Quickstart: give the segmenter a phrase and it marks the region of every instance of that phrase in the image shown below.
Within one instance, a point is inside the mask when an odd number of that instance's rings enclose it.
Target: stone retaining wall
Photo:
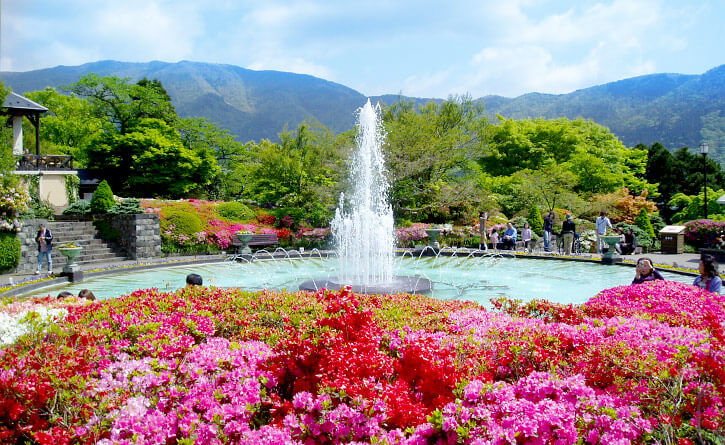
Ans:
[[[119,232],[118,244],[127,258],[132,260],[161,257],[161,242],[159,220],[158,214],[139,214],[137,215],[120,215],[108,216],[111,226]],[[47,219],[30,219],[22,221],[22,226],[17,235],[21,244],[21,258],[18,266],[13,272],[18,273],[33,272],[37,264],[37,245],[35,238],[39,227],[41,223],[50,228],[56,237],[58,235],[53,227],[53,222],[49,223]],[[53,254],[54,268],[57,273],[66,261],[58,253],[54,245]],[[95,229],[91,227],[96,237],[98,236]]]
[[[16,273],[31,272],[36,269],[38,254],[38,248],[35,240],[40,224],[48,225],[48,219],[28,219],[22,221],[22,225],[17,235],[20,241],[21,247],[21,255],[19,264],[15,271]],[[45,262],[43,267],[46,267]]]
[[[114,229],[118,230],[120,235],[118,241],[119,245],[127,255],[128,259],[134,260],[148,258],[152,258],[161,256],[161,243],[159,219],[159,215],[154,213],[147,214],[127,215],[114,215],[111,220],[111,224]]]

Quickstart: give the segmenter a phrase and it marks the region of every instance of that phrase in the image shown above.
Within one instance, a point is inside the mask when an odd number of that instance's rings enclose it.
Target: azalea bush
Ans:
[[[295,233],[291,229],[294,223],[289,216],[277,220],[274,216],[263,213],[256,214],[242,203],[234,202],[224,202],[190,199],[175,201],[151,200],[142,201],[141,205],[145,213],[159,213],[163,252],[170,253],[188,252],[201,253],[211,253],[233,249],[233,235],[239,231],[252,233],[277,234],[280,247],[315,246],[315,242],[304,236],[302,232],[312,230],[306,229]]]
[[[109,301],[54,300],[50,298],[7,304],[0,311],[4,345],[0,353],[0,439],[4,444],[31,441],[38,443],[416,443],[672,443],[721,442],[725,436],[725,358],[722,325],[725,320],[724,298],[689,285],[659,281],[605,290],[582,306],[498,299],[495,313],[473,303],[406,295],[364,296],[346,290],[290,293],[266,291],[251,293],[236,289],[186,288],[168,294],[151,288]]]
[[[725,221],[718,221],[706,219],[699,219],[686,222],[685,225],[685,240],[687,243],[697,247],[712,246],[716,237],[721,237],[725,235]]]

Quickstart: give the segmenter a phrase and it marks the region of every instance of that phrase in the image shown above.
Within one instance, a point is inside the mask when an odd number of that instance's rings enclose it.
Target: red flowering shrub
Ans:
[[[471,302],[445,301],[410,295],[364,296],[349,292],[255,292],[207,288],[182,289],[171,294],[147,289],[113,300],[80,303],[76,300],[17,302],[0,307],[0,321],[23,331],[0,348],[0,443],[178,443],[184,440],[199,443],[335,443],[356,441],[374,443],[470,443],[477,440],[518,442],[607,443],[672,442],[717,443],[724,439],[725,399],[725,355],[722,329],[725,313],[723,297],[676,283],[656,282],[610,289],[581,306],[497,301],[502,312],[488,312]],[[66,311],[48,321],[28,311],[44,304]]]

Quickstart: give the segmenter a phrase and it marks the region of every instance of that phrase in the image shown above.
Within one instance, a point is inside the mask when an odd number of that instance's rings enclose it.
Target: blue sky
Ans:
[[[725,21],[725,0],[610,0],[588,1],[502,0],[443,1],[411,0],[326,1],[138,0],[1,0],[0,71],[23,71],[60,65],[75,65],[103,59],[137,62],[186,60],[237,65],[255,70],[269,69],[309,74],[346,85],[368,95],[388,93],[443,98],[453,94],[469,94],[475,98],[488,94],[514,96],[528,92],[561,93],[638,75],[660,72],[696,74],[725,63],[722,29]]]

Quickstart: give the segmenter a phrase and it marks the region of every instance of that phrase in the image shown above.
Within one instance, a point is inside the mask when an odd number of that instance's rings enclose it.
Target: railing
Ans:
[[[27,154],[19,157],[16,163],[16,170],[73,170],[73,156],[65,155],[35,155]]]

